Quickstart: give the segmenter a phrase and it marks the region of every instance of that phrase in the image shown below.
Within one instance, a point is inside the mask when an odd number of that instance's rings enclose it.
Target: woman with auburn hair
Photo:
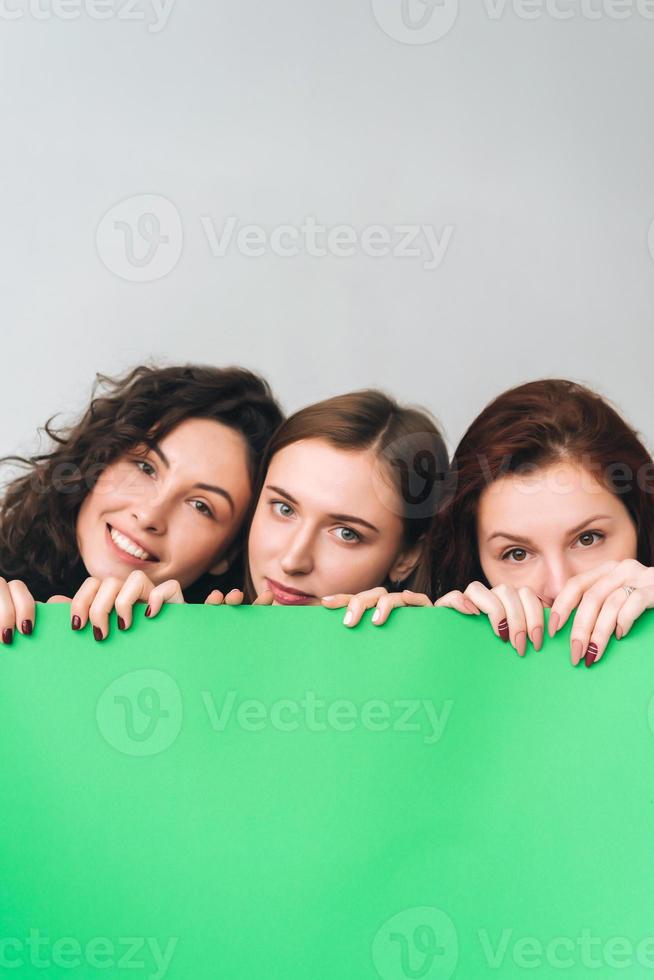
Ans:
[[[208,604],[252,602],[280,605],[342,605],[340,593],[356,593],[375,588],[381,595],[387,586],[405,584],[420,590],[428,588],[429,568],[420,558],[437,505],[448,460],[444,442],[433,420],[422,410],[401,406],[380,391],[366,390],[331,398],[300,410],[284,422],[276,432],[263,459],[256,497],[257,502],[248,536],[245,594],[236,590],[225,598],[221,591],[210,594]],[[173,601],[156,588],[149,599],[152,616],[156,614],[164,601]],[[352,625],[361,614],[355,599],[346,613],[345,623]]]
[[[451,607],[465,614],[486,612],[497,635],[524,655],[528,639],[540,650],[544,633],[544,608],[550,607],[549,634],[555,635],[577,607],[571,634],[571,659],[575,666],[583,659],[588,667],[601,658],[612,634],[623,638],[643,611],[654,604],[654,506],[654,462],[635,432],[605,400],[590,389],[566,380],[539,380],[511,389],[492,401],[470,426],[456,450],[448,473],[442,508],[427,545],[432,567],[431,595],[443,596],[434,604]],[[401,605],[401,599],[388,597],[386,606]]]
[[[141,365],[118,380],[99,375],[91,402],[79,420],[65,431],[53,428],[51,419],[44,428],[55,447],[31,458],[7,457],[2,462],[22,464],[28,471],[10,480],[0,503],[0,635],[4,644],[12,641],[14,627],[28,635],[33,629],[36,599],[45,601],[55,593],[75,594],[70,619],[74,629],[82,628],[90,614],[96,640],[106,636],[109,610],[115,605],[123,627],[135,599],[146,599],[153,586],[166,581],[171,589],[187,589],[187,598],[206,595],[207,590],[230,569],[236,582],[241,580],[242,527],[251,499],[256,470],[269,438],[283,417],[265,381],[247,370],[187,365],[160,369]]]

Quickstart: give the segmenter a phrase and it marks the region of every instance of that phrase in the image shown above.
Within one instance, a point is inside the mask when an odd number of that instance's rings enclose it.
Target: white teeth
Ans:
[[[129,554],[142,560],[150,560],[150,555],[114,528],[111,528],[110,535],[115,544],[122,550]]]

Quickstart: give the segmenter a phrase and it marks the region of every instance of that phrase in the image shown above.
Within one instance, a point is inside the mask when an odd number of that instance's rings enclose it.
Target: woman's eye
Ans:
[[[604,535],[599,532],[589,531],[590,532],[585,532],[579,536],[578,541],[582,547],[588,547],[596,543],[596,541],[604,539]]]
[[[336,529],[336,533],[340,540],[348,543],[360,541],[361,539],[360,535],[352,529],[347,527],[341,527]]]
[[[527,557],[527,553],[525,549],[519,548],[514,548],[504,553],[501,560],[510,560],[516,562],[521,562],[525,561]]]
[[[144,473],[149,476],[154,475],[156,471],[152,464],[145,460],[135,460],[135,465]]]
[[[214,516],[213,515],[209,507],[203,501],[199,500],[194,500],[190,502],[194,505],[194,507],[198,512],[210,517]]]
[[[293,508],[288,503],[281,501],[274,501],[272,505],[274,512],[280,516],[285,517],[291,517],[294,513]]]

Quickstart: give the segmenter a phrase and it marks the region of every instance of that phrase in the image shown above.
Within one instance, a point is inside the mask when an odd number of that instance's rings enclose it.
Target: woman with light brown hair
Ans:
[[[380,391],[365,390],[331,398],[299,410],[279,427],[265,452],[255,495],[256,504],[247,540],[247,571],[244,591],[214,592],[207,597],[210,604],[253,602],[281,605],[342,605],[342,594],[354,595],[345,615],[346,625],[354,625],[364,610],[356,594],[373,588],[384,594],[387,588],[405,586],[421,591],[429,586],[429,568],[423,559],[425,539],[437,510],[448,460],[445,444],[432,418],[423,410],[402,406]],[[164,601],[181,601],[158,588],[149,597],[151,615],[156,615]]]
[[[588,667],[601,658],[612,634],[623,638],[643,611],[654,604],[654,462],[636,433],[610,404],[590,389],[566,380],[540,380],[511,389],[492,401],[473,422],[456,449],[446,481],[442,506],[426,545],[432,572],[429,594],[437,597],[436,606],[448,606],[466,614],[486,612],[497,635],[524,656],[529,639],[537,650],[543,645],[545,608],[549,608],[549,633],[554,636],[577,608],[571,632],[571,660],[576,666],[583,658]],[[400,596],[384,598],[378,620],[383,622],[392,607],[403,603]]]

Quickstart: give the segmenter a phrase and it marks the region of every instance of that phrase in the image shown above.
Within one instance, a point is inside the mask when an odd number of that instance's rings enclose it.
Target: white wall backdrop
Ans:
[[[610,397],[653,445],[654,157],[654,0],[464,0],[251,0],[0,0],[0,118],[2,123],[0,261],[2,296],[1,453],[33,446],[35,429],[50,414],[84,405],[95,371],[118,372],[142,360],[242,363],[267,375],[287,409],[350,388],[375,384],[433,409],[452,445],[488,398],[511,385],[538,376],[566,376],[585,381]]]

